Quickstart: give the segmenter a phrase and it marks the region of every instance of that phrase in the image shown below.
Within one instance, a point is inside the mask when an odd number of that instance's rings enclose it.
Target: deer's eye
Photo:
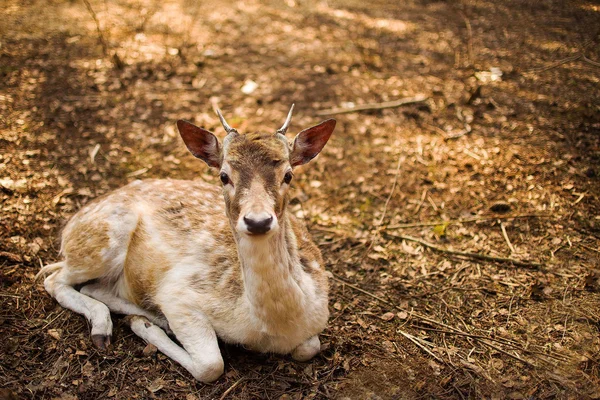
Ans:
[[[229,183],[230,181],[229,177],[226,172],[221,172],[220,174],[220,178],[221,182],[225,185]]]
[[[284,183],[289,184],[291,181],[293,177],[293,175],[291,171],[287,171],[284,177]]]

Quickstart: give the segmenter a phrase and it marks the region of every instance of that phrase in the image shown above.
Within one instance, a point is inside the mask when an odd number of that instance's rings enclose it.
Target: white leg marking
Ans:
[[[105,304],[113,312],[117,314],[132,315],[137,315],[145,317],[154,324],[157,325],[168,332],[170,332],[168,322],[165,318],[160,317],[153,313],[140,307],[133,303],[117,296],[105,286],[99,283],[93,283],[85,286],[81,288],[80,292]]]
[[[215,381],[223,372],[224,367],[216,339],[216,334],[214,340],[214,345],[218,354],[218,360],[210,356],[215,350],[211,344],[203,349],[199,348],[195,348],[194,354],[201,353],[201,361],[192,355],[172,341],[161,328],[153,324],[145,317],[137,316],[131,316],[126,318],[130,325],[133,332],[147,342],[156,346],[160,351],[173,360],[181,365],[198,380],[206,383]],[[198,331],[198,336],[203,335]],[[184,347],[188,348],[184,341]]]
[[[48,276],[44,282],[45,288],[58,302],[61,306],[84,316],[89,320],[92,326],[91,333],[94,344],[100,348],[104,348],[109,345],[112,333],[112,322],[109,309],[106,305],[77,291],[70,285],[60,282],[59,276],[60,272]]]
[[[300,361],[307,361],[311,359],[320,352],[320,341],[317,335],[315,335],[304,342],[294,349],[291,354],[293,359]]]
[[[189,354],[183,349],[171,340],[161,328],[151,323],[147,318],[137,315],[133,315],[125,318],[134,333],[145,341],[154,345],[164,354],[181,365],[192,374],[193,368],[193,363]]]
[[[224,368],[224,364],[219,347],[216,334],[210,322],[204,313],[196,309],[190,310],[188,305],[171,304],[162,310],[169,323],[172,330],[191,358],[193,365],[193,370],[188,370],[197,379],[203,382],[211,382],[216,380],[223,374]]]

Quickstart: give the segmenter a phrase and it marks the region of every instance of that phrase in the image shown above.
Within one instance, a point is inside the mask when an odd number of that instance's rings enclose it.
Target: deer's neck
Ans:
[[[280,230],[267,238],[254,238],[242,237],[238,239],[238,249],[244,284],[245,293],[255,316],[277,330],[277,325],[281,325],[292,321],[302,309],[303,295],[301,287],[301,270],[296,239],[291,228],[289,219],[282,218]]]

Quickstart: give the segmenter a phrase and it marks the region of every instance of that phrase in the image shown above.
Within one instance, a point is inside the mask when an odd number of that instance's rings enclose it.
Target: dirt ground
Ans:
[[[375,0],[371,2],[331,0],[242,1],[140,0],[2,0],[0,10],[0,398],[71,399],[131,398],[198,399],[251,399],[350,398],[355,399],[600,398],[600,6],[594,1]],[[224,133],[212,110],[215,103],[241,132],[279,128],[292,102],[296,107],[290,134],[326,119],[325,111],[419,96],[427,99],[399,107],[338,114],[336,131],[321,156],[296,174],[292,212],[303,217],[323,253],[331,277],[330,324],[322,336],[323,352],[310,363],[295,363],[288,357],[256,354],[234,346],[222,346],[227,372],[213,385],[198,384],[184,369],[147,346],[115,315],[114,346],[105,353],[92,347],[85,318],[62,309],[32,278],[42,265],[57,260],[58,234],[66,219],[89,200],[135,179],[162,177],[200,178],[217,183],[216,173],[188,154],[173,125],[181,117],[220,134]]]

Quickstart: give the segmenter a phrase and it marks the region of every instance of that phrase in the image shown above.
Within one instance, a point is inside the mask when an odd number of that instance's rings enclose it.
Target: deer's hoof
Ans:
[[[95,334],[91,336],[93,344],[99,349],[102,350],[106,350],[111,344],[112,335],[107,335]]]
[[[313,336],[297,347],[293,350],[291,354],[293,359],[297,361],[303,362],[307,361],[311,359],[320,352],[320,341],[318,336]]]

